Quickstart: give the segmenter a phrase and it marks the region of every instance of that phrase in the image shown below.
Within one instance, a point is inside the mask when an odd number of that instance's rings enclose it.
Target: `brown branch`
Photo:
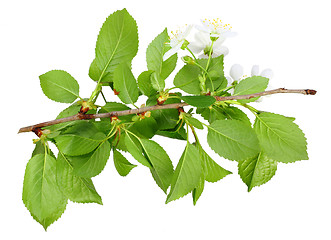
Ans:
[[[157,105],[121,111],[115,111],[106,113],[92,114],[87,114],[79,113],[75,115],[64,118],[58,119],[53,120],[37,124],[21,128],[18,133],[29,132],[33,131],[34,133],[38,129],[49,126],[61,123],[78,120],[85,120],[101,118],[109,118],[112,116],[121,116],[142,113],[148,111],[167,109],[176,109],[189,105],[186,103],[172,103],[174,104]],[[317,91],[309,89],[291,89],[280,88],[276,89],[253,94],[233,96],[215,96],[215,99],[218,101],[237,100],[244,99],[249,99],[262,96],[280,93],[297,93],[307,95],[315,95]]]

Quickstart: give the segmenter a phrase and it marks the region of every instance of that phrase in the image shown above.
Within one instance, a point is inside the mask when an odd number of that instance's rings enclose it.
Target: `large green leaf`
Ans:
[[[267,156],[272,159],[276,161],[287,163],[292,162],[299,160],[308,160],[307,147],[307,143],[304,134],[298,126],[291,119],[281,115],[267,112],[263,112],[257,115],[254,125],[254,129],[257,135],[261,145],[262,149]]]
[[[166,193],[167,190],[170,185],[173,174],[173,166],[171,161],[165,150],[157,143],[151,140],[145,139],[140,139],[140,142],[144,152],[145,157],[147,158],[152,165],[151,172],[154,179],[159,187]]]
[[[236,160],[238,161],[247,159],[256,156],[260,151],[259,141],[258,140],[255,133],[251,127],[244,123],[238,120],[217,120],[212,123],[208,128],[208,132],[207,139],[209,146],[217,153],[221,156],[231,160]]]
[[[101,173],[101,172],[104,168],[108,160],[110,155],[111,147],[109,141],[105,140],[99,144],[94,151],[85,155],[78,156],[74,156],[70,157],[70,159],[74,168],[74,175],[90,178],[95,176]],[[105,134],[104,137],[106,137]]]
[[[152,86],[155,90],[160,91],[164,90],[165,84],[165,80],[176,67],[177,57],[177,53],[165,61],[163,61],[163,57],[164,53],[168,50],[168,45],[165,43],[169,42],[169,37],[166,29],[156,37],[149,45],[146,52],[146,56],[147,66],[148,70],[154,71],[150,78]]]
[[[202,162],[204,179],[209,182],[216,182],[228,175],[233,173],[225,169],[220,166],[204,151],[200,145],[197,145],[198,151],[199,149],[200,158]]]
[[[253,77],[249,77],[240,81],[238,85],[237,84],[234,90],[234,95],[243,95],[256,93],[265,91],[268,85],[269,79],[261,76],[251,76]],[[242,103],[246,103],[255,101],[259,98],[257,97],[255,98],[239,100],[238,101]]]
[[[53,70],[39,76],[40,82],[41,87],[45,95],[52,100],[59,102],[66,103],[71,103],[79,97],[79,86],[76,80],[68,73],[64,71],[60,70]]]
[[[142,119],[138,119],[130,128],[130,131],[137,135],[138,137],[145,138],[149,139],[153,137],[158,129],[158,125],[156,121],[153,117],[149,116],[151,117],[146,117]]]
[[[238,170],[239,174],[243,181],[248,187],[248,191],[251,191],[253,187],[262,185],[263,184],[269,181],[274,175],[277,169],[277,162],[269,158],[262,152],[255,157],[241,161],[238,164]]]
[[[201,74],[201,70],[198,66],[189,64],[187,65],[186,65],[182,68],[179,71],[176,75],[174,79],[174,85],[179,88],[185,92],[189,94],[200,95],[201,91],[200,87],[199,76]]]
[[[100,143],[105,139],[105,134],[99,132],[97,128],[91,123],[87,122],[81,122],[67,129],[64,134],[55,138],[56,144],[60,151],[67,155],[74,156],[87,154],[97,148]]]
[[[101,28],[97,41],[95,51],[95,58],[90,66],[89,75],[93,80],[98,81],[102,79],[109,81],[111,81],[113,73],[118,64],[125,62],[130,62],[136,54],[138,50],[138,37],[137,26],[135,21],[125,8],[115,12],[108,17]]]
[[[113,78],[114,86],[113,84],[114,90],[115,90],[119,93],[118,96],[120,98],[123,103],[130,104],[134,104],[137,100],[139,96],[139,91],[136,80],[131,71],[130,67],[125,63],[124,63],[122,64],[121,64],[115,69]]]
[[[152,168],[152,166],[151,162],[148,159],[147,160],[143,154],[143,151],[141,146],[138,140],[132,135],[127,133],[124,139],[126,147],[128,151],[138,162],[147,167]]]
[[[58,219],[64,211],[67,203],[67,199],[59,189],[56,180],[56,160],[51,155],[45,154],[37,154],[30,159],[26,167],[23,185],[23,193],[22,198],[25,205],[30,212],[33,218],[41,224],[44,228],[46,230],[48,226]]]
[[[199,185],[202,169],[201,162],[199,157],[199,153],[195,146],[188,143],[176,167],[173,178],[171,182],[171,188],[169,193],[167,197],[166,203],[180,198],[184,196],[195,189]]]
[[[113,151],[113,158],[115,167],[118,173],[122,176],[127,176],[133,168],[137,166],[138,165],[131,164],[120,152],[115,149]]]
[[[102,201],[100,196],[97,192],[95,188],[91,179],[78,176],[75,175],[73,167],[69,160],[63,153],[59,152],[58,157],[56,163],[56,169],[57,183],[60,189],[67,198],[74,202],[83,203],[90,203],[94,202],[102,205]]]

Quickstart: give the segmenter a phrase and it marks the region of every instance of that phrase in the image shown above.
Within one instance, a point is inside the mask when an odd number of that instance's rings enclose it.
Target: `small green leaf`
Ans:
[[[180,198],[184,196],[195,189],[199,184],[202,170],[201,163],[198,150],[193,145],[188,143],[179,161],[175,170],[173,178],[171,182],[171,188],[167,198],[166,203]]]
[[[148,70],[152,70],[153,72],[150,79],[152,85],[155,90],[160,91],[164,90],[165,84],[165,80],[176,67],[177,57],[177,53],[165,61],[163,61],[163,57],[164,53],[168,50],[167,42],[169,42],[169,37],[166,29],[156,37],[149,45],[146,52],[146,56],[147,66]]]
[[[96,148],[96,149],[89,153],[85,155],[75,156],[70,157],[70,161],[71,161],[74,168],[74,174],[78,176],[89,178],[96,176],[101,173],[101,172],[104,168],[108,160],[110,155],[111,147],[109,141],[103,140]],[[104,138],[106,137],[104,134]]]
[[[206,108],[210,106],[214,103],[215,103],[216,99],[212,96],[182,96],[181,99],[185,102],[192,106],[204,108]]]
[[[307,147],[307,143],[304,134],[301,130],[293,121],[293,119],[277,114],[266,112],[262,112],[256,115],[256,119],[254,125],[254,129],[257,135],[260,142],[261,147],[265,154],[270,158],[276,161],[285,163],[294,162],[300,160],[308,160]]]
[[[221,156],[226,158],[230,160],[236,160],[238,161],[247,159],[256,156],[260,151],[259,141],[258,140],[255,133],[251,127],[244,123],[240,121],[236,120],[217,120],[212,123],[208,128],[208,132],[207,139],[209,146],[217,153]]]
[[[76,80],[68,73],[64,71],[60,70],[53,70],[39,76],[40,80],[40,84],[43,91],[46,96],[50,99],[58,102],[67,103],[71,103],[79,97],[79,86]]]
[[[142,93],[147,96],[155,95],[157,91],[152,87],[151,80],[151,75],[154,71],[152,70],[148,70],[150,71],[145,71],[141,73],[138,77],[137,82],[138,80],[138,86]]]
[[[113,150],[113,154],[114,164],[116,169],[119,174],[119,175],[123,176],[127,176],[133,168],[137,166],[138,165],[131,164],[120,152],[115,149]]]
[[[269,158],[265,154],[261,152],[256,157],[245,160],[239,162],[238,166],[238,170],[239,174],[243,181],[248,187],[248,191],[251,191],[253,187],[259,186],[266,183],[267,182],[274,176],[277,169],[277,162]]]
[[[108,17],[101,28],[97,41],[95,51],[95,58],[90,66],[89,75],[93,80],[98,81],[102,80],[112,81],[112,75],[118,64],[131,62],[133,58],[137,53],[138,49],[138,35],[137,26],[135,21],[125,8],[115,12]]]
[[[203,129],[203,124],[197,119],[191,116],[185,116],[185,121],[190,125],[194,127],[199,129]]]
[[[91,179],[87,178],[80,177],[75,175],[73,167],[68,158],[63,154],[60,151],[56,163],[56,169],[57,183],[60,189],[67,198],[74,202],[83,203],[97,203],[102,205],[102,201],[100,195],[96,192],[95,188]]]
[[[253,76],[242,80],[236,86],[234,90],[234,96],[241,95],[251,94],[265,91],[268,85],[269,79],[264,77],[258,76]],[[239,100],[238,101],[242,103],[254,102],[255,101],[259,98],[257,97],[255,98]]]
[[[25,205],[30,212],[33,218],[41,224],[44,228],[46,230],[48,226],[58,219],[62,215],[66,208],[67,200],[58,187],[56,180],[56,160],[51,155],[45,154],[37,154],[30,159],[26,167],[23,185],[23,193],[22,198]]]
[[[114,86],[113,86],[116,91],[119,92],[118,96],[121,100],[123,103],[130,104],[134,104],[137,100],[139,96],[139,91],[136,80],[133,75],[129,66],[125,63],[121,64],[115,69],[113,78]]]

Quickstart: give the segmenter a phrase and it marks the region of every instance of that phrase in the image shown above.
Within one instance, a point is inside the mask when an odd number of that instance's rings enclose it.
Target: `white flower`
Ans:
[[[232,27],[228,24],[224,24],[221,22],[223,21],[218,18],[217,19],[209,20],[207,19],[201,20],[202,26],[196,26],[196,28],[203,32],[207,33],[211,36],[210,37],[216,38],[219,37],[223,37],[227,38],[228,37],[232,37],[236,35],[235,33],[231,32]]]
[[[268,68],[263,70],[260,74],[259,71],[259,66],[257,65],[253,65],[251,72],[251,75],[254,76],[260,76],[270,79],[274,76],[272,75],[274,75],[272,70]]]
[[[195,34],[195,39],[196,41],[189,44],[188,47],[191,51],[197,54],[198,54],[202,52],[202,54],[198,56],[201,58],[205,58],[209,57],[209,53],[211,48],[212,42],[209,33],[201,32],[199,32]],[[224,56],[228,54],[229,50],[227,47],[222,45],[225,39],[224,37],[220,37],[214,42],[212,50],[212,57],[216,57],[221,55],[225,55]]]
[[[171,48],[171,49],[166,52],[163,57],[163,61],[167,60],[170,57],[179,51],[185,42],[187,37],[189,34],[193,26],[192,24],[186,27],[184,31],[180,29],[175,32],[170,32],[172,33],[172,37],[170,38],[170,42],[169,44]]]

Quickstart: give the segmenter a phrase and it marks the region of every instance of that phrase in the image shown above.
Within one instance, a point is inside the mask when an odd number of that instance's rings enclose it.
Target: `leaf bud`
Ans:
[[[185,63],[193,65],[194,63],[195,65],[195,60],[193,58],[189,56],[184,56],[183,58],[182,56],[182,61]]]

